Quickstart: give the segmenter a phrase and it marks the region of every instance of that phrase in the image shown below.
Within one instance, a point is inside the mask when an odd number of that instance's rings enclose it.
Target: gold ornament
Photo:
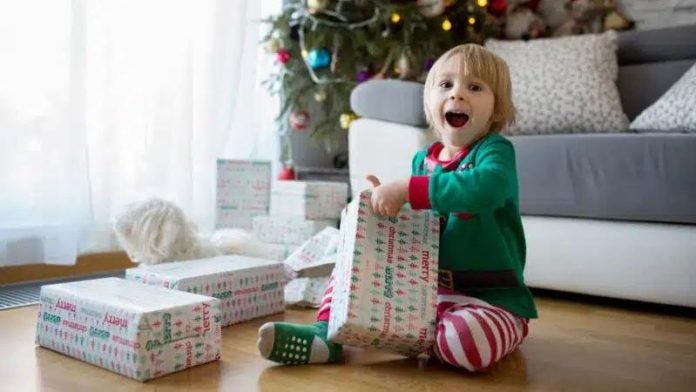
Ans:
[[[353,113],[342,113],[339,119],[341,128],[346,130],[349,129],[350,125],[357,117],[358,116]]]
[[[398,24],[401,20],[401,15],[395,12],[391,14],[390,21],[394,24]]]
[[[314,13],[325,10],[328,6],[329,0],[307,0],[307,7],[310,13],[314,14]]]
[[[488,1],[486,0],[477,0],[477,5],[482,8],[487,6],[488,5]]]
[[[442,23],[442,29],[445,31],[450,31],[452,28],[452,24],[448,18],[445,18],[443,22]]]

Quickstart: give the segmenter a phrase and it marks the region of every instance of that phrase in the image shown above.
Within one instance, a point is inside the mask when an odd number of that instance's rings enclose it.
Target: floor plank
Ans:
[[[548,298],[538,300],[541,319],[531,323],[530,336],[520,349],[485,374],[472,375],[431,361],[424,369],[418,369],[417,362],[386,354],[356,350],[351,350],[344,364],[290,367],[278,366],[264,360],[258,355],[255,345],[257,327],[267,320],[282,320],[302,322],[313,320],[312,310],[290,310],[285,313],[229,327],[223,330],[223,360],[144,383],[140,383],[34,345],[36,306],[0,311],[0,391],[156,391],[180,390],[271,391],[352,391],[359,390],[438,391],[460,390],[471,391],[575,391],[688,391],[696,384],[696,318],[613,308]]]

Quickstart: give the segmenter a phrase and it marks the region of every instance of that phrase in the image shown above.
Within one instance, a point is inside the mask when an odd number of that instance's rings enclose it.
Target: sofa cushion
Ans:
[[[696,59],[696,25],[686,25],[667,28],[648,30],[639,30],[623,32],[619,34],[618,61],[620,65],[640,64],[644,63],[681,60],[688,59]]]
[[[655,130],[665,132],[691,132],[696,133],[696,63],[663,95],[653,104],[640,114],[631,124],[631,129],[641,132]]]
[[[696,134],[600,134],[521,136],[509,138],[515,146],[520,188],[520,209],[522,214],[624,220],[682,223],[696,223],[696,156]]]
[[[619,70],[618,85],[624,111],[630,120],[632,120],[657,100],[661,96],[694,64],[696,60],[687,60],[671,61],[621,66]]]
[[[508,64],[512,80],[513,98],[517,111],[517,122],[506,130],[505,134],[533,134],[611,132],[628,130],[628,120],[623,112],[616,83],[618,72],[616,53],[616,32],[611,32],[595,35],[585,35],[525,41],[510,41],[490,40],[486,42],[486,47],[502,57]]]

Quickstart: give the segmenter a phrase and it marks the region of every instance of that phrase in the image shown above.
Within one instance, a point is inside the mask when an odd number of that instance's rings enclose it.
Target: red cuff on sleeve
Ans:
[[[413,176],[410,178],[409,185],[408,196],[410,204],[413,209],[430,209],[431,207],[429,196],[429,176]]]

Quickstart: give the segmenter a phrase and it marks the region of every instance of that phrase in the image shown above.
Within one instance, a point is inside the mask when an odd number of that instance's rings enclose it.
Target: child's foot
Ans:
[[[279,322],[268,322],[260,327],[257,345],[261,354],[265,358],[275,362],[286,364],[327,363],[336,361],[341,357],[342,345],[327,341],[328,322],[320,321],[313,324],[298,324]]]

